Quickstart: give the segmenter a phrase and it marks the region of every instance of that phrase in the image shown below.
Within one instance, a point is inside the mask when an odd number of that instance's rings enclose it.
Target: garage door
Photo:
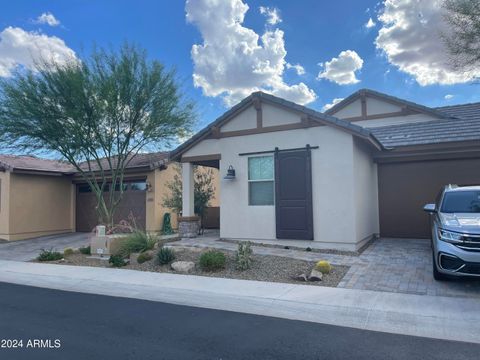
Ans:
[[[427,203],[433,203],[439,191],[446,185],[450,184],[467,185],[480,184],[480,159],[467,159],[462,160],[428,161],[422,162],[378,164],[379,196],[380,232],[383,237],[403,237],[426,238],[430,237],[429,218],[427,214],[423,212],[423,206]]]
[[[124,183],[124,192],[122,200],[117,209],[114,218],[114,222],[117,223],[121,220],[127,220],[133,214],[137,228],[145,229],[146,219],[146,185],[145,181],[136,181],[134,182],[128,182]],[[98,223],[98,217],[95,208],[97,203],[95,196],[87,184],[77,185],[76,210],[76,231],[83,232],[91,232]],[[106,191],[105,196],[109,193]]]

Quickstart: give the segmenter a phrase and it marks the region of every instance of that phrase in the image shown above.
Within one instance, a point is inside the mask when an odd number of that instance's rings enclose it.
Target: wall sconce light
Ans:
[[[236,176],[235,171],[235,170],[232,165],[230,165],[227,170],[227,173],[224,179],[229,180],[234,180]]]
[[[146,190],[147,192],[151,192],[152,190],[152,186],[150,182],[148,181],[146,181]]]

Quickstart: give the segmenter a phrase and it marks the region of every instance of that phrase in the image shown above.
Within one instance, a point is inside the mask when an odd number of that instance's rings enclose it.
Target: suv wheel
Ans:
[[[432,253],[432,259],[433,275],[434,279],[438,281],[442,281],[447,279],[447,276],[439,272],[436,264],[435,259],[434,253]]]

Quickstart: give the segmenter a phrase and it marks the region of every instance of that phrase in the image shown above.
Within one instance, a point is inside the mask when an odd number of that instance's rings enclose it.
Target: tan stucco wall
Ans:
[[[164,207],[163,204],[164,198],[171,192],[167,185],[167,184],[173,181],[176,174],[178,174],[181,180],[181,174],[176,171],[177,163],[169,163],[167,169],[161,170],[157,169],[149,173],[146,180],[152,185],[152,189],[147,193],[146,200],[146,230],[150,232],[157,232],[161,230],[163,223],[163,217],[166,212],[171,213],[172,228],[177,229],[177,216],[173,210]],[[210,206],[219,206],[219,193],[220,189],[219,180],[219,174],[217,169],[213,169],[213,182],[216,191],[215,198],[210,202]],[[209,168],[200,167],[200,170],[205,169],[211,169]]]
[[[10,187],[10,173],[6,172],[0,172],[0,239],[8,239],[9,229],[9,223],[10,213],[9,209]]]
[[[20,240],[34,237],[59,233],[73,232],[75,228],[73,219],[72,186],[71,179],[64,177],[19,174],[11,173],[10,176],[9,212],[8,229],[4,236],[7,240]]]

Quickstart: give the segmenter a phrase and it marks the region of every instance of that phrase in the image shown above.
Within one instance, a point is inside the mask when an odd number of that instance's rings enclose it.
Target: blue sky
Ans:
[[[149,56],[177,69],[178,75],[188,96],[198,103],[199,128],[213,120],[250,91],[262,89],[321,110],[335,99],[341,99],[361,88],[370,88],[430,106],[435,106],[480,101],[478,86],[468,83],[476,74],[459,74],[448,68],[438,34],[446,29],[441,22],[441,11],[436,0],[406,0],[362,1],[352,0],[318,1],[191,0],[188,5],[181,0],[151,1],[100,0],[96,1],[17,1],[3,3],[0,15],[0,75],[6,76],[13,67],[28,64],[25,53],[16,52],[15,41],[25,39],[32,44],[25,46],[29,53],[37,51],[36,43],[47,48],[52,40],[54,50],[64,54],[72,50],[78,56],[86,56],[93,43],[101,46],[118,45],[125,40],[135,42],[148,50]],[[261,36],[267,34],[271,45],[263,44]],[[197,55],[192,57],[192,47],[195,43],[199,46]],[[406,33],[399,26],[399,20],[408,26]],[[302,70],[289,66],[301,64]],[[241,50],[246,42],[250,50]],[[371,18],[370,27],[365,26]]]

